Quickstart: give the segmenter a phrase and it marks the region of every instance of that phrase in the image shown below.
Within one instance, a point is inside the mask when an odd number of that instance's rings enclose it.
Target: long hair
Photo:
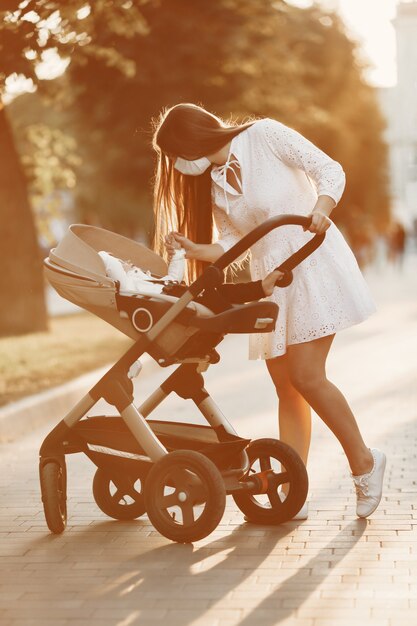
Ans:
[[[178,231],[195,243],[212,244],[214,226],[212,209],[210,168],[200,175],[196,176],[184,175],[174,168],[176,157],[192,160],[216,153],[234,137],[253,124],[255,120],[242,124],[227,125],[222,119],[207,111],[203,107],[190,103],[181,103],[162,111],[157,119],[152,121],[153,127],[152,145],[158,156],[154,180],[153,206],[155,219],[154,249],[163,256],[165,252],[164,243],[165,236],[171,231]],[[201,272],[206,264],[193,260],[188,263],[187,279],[193,281]]]

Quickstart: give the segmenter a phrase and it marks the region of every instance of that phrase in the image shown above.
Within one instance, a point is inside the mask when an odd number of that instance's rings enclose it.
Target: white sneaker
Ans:
[[[298,513],[292,517],[292,520],[304,520],[308,519],[308,502],[306,501]]]
[[[303,505],[299,511],[290,519],[292,520],[304,520],[308,519],[308,503],[306,500]],[[279,496],[282,502],[285,500],[284,494],[280,490],[279,495]]]
[[[308,519],[308,502],[306,501],[298,513],[292,517],[289,521],[294,520],[304,520]],[[282,502],[283,500],[284,502],[283,494],[279,491],[279,496]],[[272,508],[270,503],[269,502],[264,505],[267,508]],[[245,521],[252,521],[246,516],[244,516]]]
[[[382,496],[382,490],[385,467],[386,467],[386,455],[376,448],[370,450],[374,458],[374,466],[370,472],[362,475],[355,475],[351,474],[354,482],[357,498],[357,516],[361,518],[366,518],[375,511],[379,504]]]

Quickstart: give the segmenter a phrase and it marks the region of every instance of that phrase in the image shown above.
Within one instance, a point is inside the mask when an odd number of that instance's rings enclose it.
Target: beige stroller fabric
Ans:
[[[102,249],[121,259],[130,262],[144,270],[150,270],[153,274],[164,276],[167,272],[167,266],[163,259],[142,244],[110,231],[97,227],[77,224],[69,227],[68,231],[56,248],[52,250],[49,256],[50,260],[64,268],[94,279],[107,279],[104,265],[98,253]]]
[[[56,248],[51,250],[49,256],[44,262],[47,279],[59,295],[105,320],[136,341],[140,335],[127,317],[121,317],[116,305],[116,283],[106,275],[105,265],[97,252],[104,250],[121,259],[127,261],[159,277],[167,275],[167,265],[161,257],[142,244],[110,231],[94,226],[77,224],[70,226],[66,234]],[[164,332],[161,340],[166,350],[171,353],[189,337],[196,329],[185,329],[183,325],[173,322]],[[191,302],[188,306],[200,315],[207,316],[213,315],[212,311],[199,303]],[[138,299],[142,295],[155,299],[175,303],[177,298],[163,294],[138,294]]]

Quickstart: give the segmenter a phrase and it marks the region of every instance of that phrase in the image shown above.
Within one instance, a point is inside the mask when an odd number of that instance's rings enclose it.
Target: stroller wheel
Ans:
[[[237,491],[232,494],[234,500],[240,509],[250,521],[260,524],[277,524],[290,520],[302,507],[306,499],[308,491],[308,477],[306,469],[299,455],[289,446],[280,441],[273,439],[261,439],[251,442],[246,449],[250,463],[250,469],[244,480],[250,480],[258,476],[264,481],[265,487],[256,493],[245,491]],[[285,486],[287,494],[279,493],[279,489]]]
[[[206,537],[217,527],[224,513],[226,501],[226,492],[222,476],[212,461],[199,452],[177,450],[167,454],[155,463],[148,474],[145,489],[145,500],[146,508],[150,521],[159,532],[169,539],[182,543],[190,543]]]
[[[39,469],[40,475],[40,482],[43,506],[46,522],[52,533],[59,534],[65,530],[67,519],[66,494],[66,471],[65,460],[61,463],[57,460],[51,461],[41,464]]]
[[[142,494],[143,482],[140,478],[118,475],[119,476],[112,475],[99,467],[96,472],[93,481],[93,493],[94,499],[101,511],[110,517],[119,520],[133,520],[143,515],[146,511]]]

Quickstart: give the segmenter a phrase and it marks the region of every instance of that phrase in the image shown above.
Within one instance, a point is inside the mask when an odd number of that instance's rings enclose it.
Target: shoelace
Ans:
[[[356,492],[358,499],[369,496],[368,495],[368,489],[369,487],[368,478],[364,476],[360,476],[362,477],[354,478],[354,483]]]

